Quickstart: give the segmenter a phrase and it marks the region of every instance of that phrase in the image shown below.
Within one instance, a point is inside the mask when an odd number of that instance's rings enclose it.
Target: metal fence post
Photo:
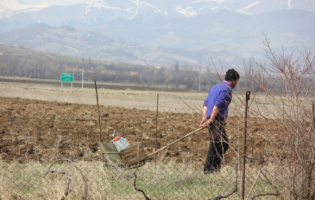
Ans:
[[[156,128],[155,143],[155,149],[157,150],[158,149],[157,142],[157,135],[158,121],[158,113],[159,99],[159,93],[157,93],[157,103],[156,118]],[[156,156],[154,157],[155,163],[156,166]]]
[[[101,131],[102,133],[101,126],[100,115],[99,104],[98,95],[96,82],[96,78],[94,75],[94,83],[96,94],[96,98],[98,111],[98,115],[99,129],[99,140],[101,143]],[[107,137],[107,138],[109,142],[109,134]]]
[[[315,107],[314,102],[313,100],[312,107],[312,115],[313,113],[312,120],[313,126],[314,136],[313,134],[314,140],[313,138],[314,142],[313,140],[315,146]]]
[[[246,175],[245,177],[246,168],[245,170],[246,162],[246,145],[247,129],[247,120],[248,106],[248,102],[250,99],[250,91],[247,91],[246,94],[246,98],[245,115],[245,122],[244,139],[244,148],[243,153],[244,151],[243,158],[243,167],[242,171],[243,169],[242,180],[242,200],[244,200],[245,194],[245,181]]]

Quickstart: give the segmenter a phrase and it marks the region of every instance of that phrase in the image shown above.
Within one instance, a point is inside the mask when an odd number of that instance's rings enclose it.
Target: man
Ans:
[[[223,157],[229,146],[228,139],[226,135],[225,126],[225,122],[227,118],[228,114],[228,108],[230,103],[232,99],[232,89],[236,86],[238,82],[240,77],[238,72],[233,69],[229,69],[226,73],[225,77],[225,81],[216,85],[211,89],[209,91],[208,96],[204,102],[203,109],[203,115],[202,119],[200,123],[200,127],[208,127],[210,135],[210,143],[208,152],[206,160],[204,167],[204,173],[207,174],[215,172],[219,172],[221,165],[221,161]]]

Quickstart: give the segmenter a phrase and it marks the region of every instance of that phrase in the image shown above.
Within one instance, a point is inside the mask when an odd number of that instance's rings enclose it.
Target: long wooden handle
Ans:
[[[205,128],[206,127],[201,127],[203,128],[199,128],[191,132],[180,138],[176,140],[171,143],[170,143],[164,147],[156,151],[151,153],[152,154],[147,155],[147,157],[151,156],[165,149],[174,144],[187,137]]]

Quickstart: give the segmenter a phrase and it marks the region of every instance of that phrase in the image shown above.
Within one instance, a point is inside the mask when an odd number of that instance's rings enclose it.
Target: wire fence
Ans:
[[[203,102],[206,95],[187,94],[127,93],[123,92],[112,94],[99,93],[100,113],[95,105],[43,101],[18,98],[1,97],[0,118],[1,122],[0,135],[0,199],[176,199],[315,199],[314,160],[314,107],[310,99],[303,99],[300,103],[275,99],[270,100],[254,94],[246,101],[245,91],[238,91],[234,94],[226,127],[230,147],[222,159],[222,166],[219,172],[204,175],[203,169],[210,142],[210,135],[206,129],[198,130]],[[102,145],[111,145],[114,130],[121,137],[127,138],[131,147],[139,147],[135,150],[138,159],[141,151],[145,158],[130,165],[114,161],[115,157],[121,159],[123,155],[102,149]],[[196,132],[182,139],[185,134]],[[176,140],[180,140],[172,145],[168,145]],[[89,97],[95,99],[92,92]],[[295,108],[299,108],[298,115]],[[248,103],[248,112],[245,108]]]

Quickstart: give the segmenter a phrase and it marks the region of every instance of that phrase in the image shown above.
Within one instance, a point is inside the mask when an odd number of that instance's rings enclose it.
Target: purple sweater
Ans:
[[[232,89],[228,83],[227,82],[223,82],[216,85],[212,88],[209,91],[208,96],[205,100],[203,105],[206,106],[207,106],[207,116],[211,116],[214,105],[215,106],[221,109],[218,115],[218,117],[220,117],[226,119],[228,114],[228,107],[231,101],[232,97]]]

